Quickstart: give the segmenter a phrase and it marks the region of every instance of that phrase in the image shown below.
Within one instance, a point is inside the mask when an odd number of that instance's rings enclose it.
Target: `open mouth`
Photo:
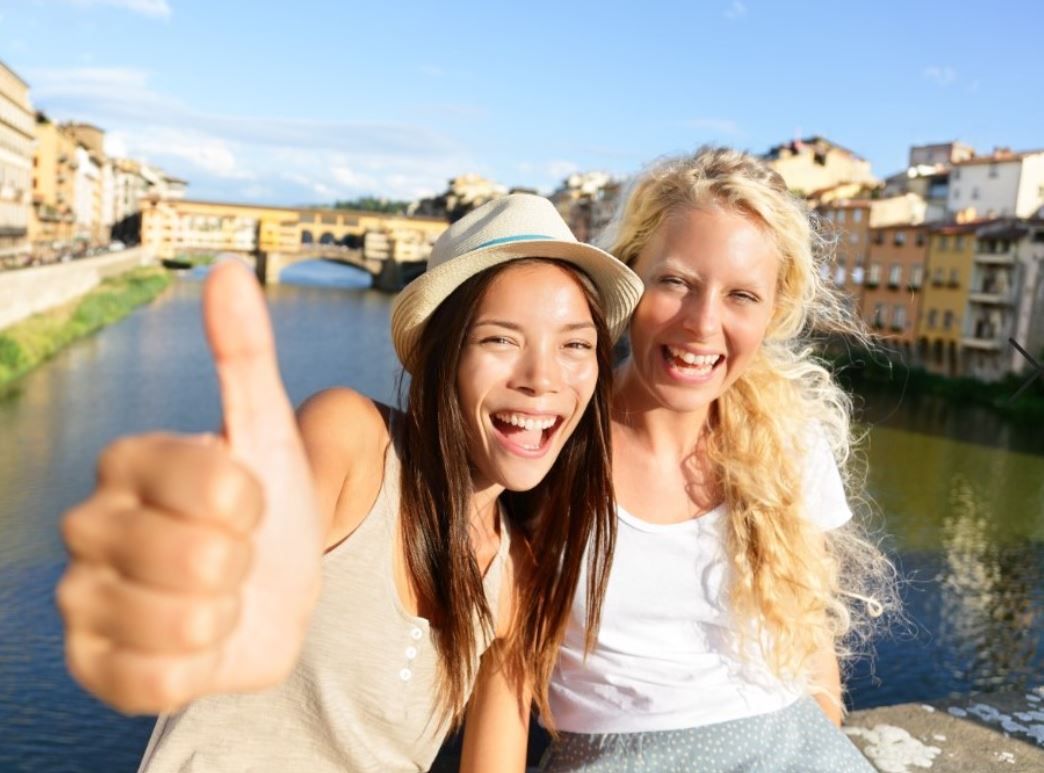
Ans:
[[[563,417],[552,414],[531,414],[519,412],[501,411],[491,415],[492,423],[497,435],[508,449],[526,456],[541,455],[549,446],[551,440],[563,422]]]
[[[713,370],[723,364],[725,360],[725,356],[721,354],[697,354],[673,347],[665,345],[660,348],[664,359],[673,371],[685,377],[696,378],[704,378],[710,375]]]

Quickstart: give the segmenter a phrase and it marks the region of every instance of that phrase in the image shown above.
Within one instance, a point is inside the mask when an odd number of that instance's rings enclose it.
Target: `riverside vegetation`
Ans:
[[[123,318],[137,307],[154,299],[170,284],[170,273],[159,267],[142,267],[105,280],[82,297],[62,306],[37,314],[0,331],[0,388],[14,381],[48,359],[69,344]]]

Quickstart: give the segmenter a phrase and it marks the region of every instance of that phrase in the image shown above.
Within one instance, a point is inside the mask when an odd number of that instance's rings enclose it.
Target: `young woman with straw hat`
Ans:
[[[809,333],[825,329],[861,336],[860,326],[819,272],[828,255],[803,202],[789,194],[781,177],[752,155],[712,148],[657,163],[636,178],[600,243],[637,271],[646,288],[628,327],[631,353],[616,372],[612,420],[613,470],[618,522],[616,546],[593,647],[586,594],[578,592],[550,690],[548,724],[562,731],[542,767],[552,773],[639,771],[869,771],[869,765],[837,727],[842,711],[838,658],[850,656],[893,597],[887,560],[851,525],[844,527],[861,492],[849,465],[849,399],[813,355]],[[513,736],[518,756],[524,739],[507,685],[479,692],[488,709],[471,744],[475,757],[505,753]]]
[[[483,206],[451,226],[435,244],[428,271],[397,298],[392,313],[392,339],[411,382],[403,414],[342,388],[319,393],[293,415],[279,378],[270,328],[256,282],[234,265],[217,266],[203,290],[205,323],[221,386],[225,425],[222,438],[149,435],[118,440],[101,455],[97,491],[67,515],[62,528],[73,559],[58,589],[71,672],[92,693],[126,712],[169,712],[158,721],[141,767],[148,771],[426,771],[447,731],[461,715],[478,672],[503,674],[543,695],[581,568],[604,579],[614,534],[609,466],[609,349],[641,293],[638,278],[607,253],[576,241],[548,200],[515,194]],[[598,579],[590,590],[591,623],[598,621]]]

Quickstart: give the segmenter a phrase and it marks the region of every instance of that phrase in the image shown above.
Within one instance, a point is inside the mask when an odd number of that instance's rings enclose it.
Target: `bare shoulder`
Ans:
[[[332,388],[313,395],[300,406],[297,413],[298,424],[311,467],[322,511],[327,524],[327,546],[335,544],[354,529],[369,510],[379,491],[382,482],[385,451],[391,439],[388,425],[390,409],[353,390],[346,388]]]

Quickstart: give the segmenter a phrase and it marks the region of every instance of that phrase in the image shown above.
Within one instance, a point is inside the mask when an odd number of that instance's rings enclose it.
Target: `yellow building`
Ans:
[[[75,223],[74,202],[75,193],[74,184],[76,165],[76,142],[43,114],[38,112],[35,127],[36,141],[33,160],[33,206],[29,227],[29,238],[34,250],[61,249],[73,240]]]
[[[968,302],[975,248],[977,223],[934,226],[929,233],[927,265],[918,329],[918,343],[923,355],[923,364],[929,371],[949,376],[959,375],[963,372],[961,344],[963,319]]]
[[[849,150],[818,136],[786,143],[771,148],[764,158],[783,178],[789,189],[806,196],[815,197],[817,192],[825,191],[846,183],[853,183],[871,186],[878,182],[872,173],[870,163]]]
[[[28,250],[28,234],[32,193],[32,169],[35,115],[28,96],[29,85],[0,61],[0,256]]]

